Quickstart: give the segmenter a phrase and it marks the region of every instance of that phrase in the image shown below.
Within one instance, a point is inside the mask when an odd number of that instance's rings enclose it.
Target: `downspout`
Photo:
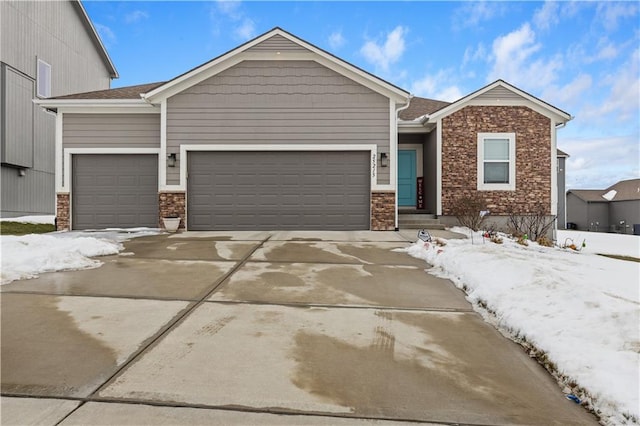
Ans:
[[[395,161],[395,176],[392,176],[394,189],[395,189],[395,215],[394,213],[395,221],[395,231],[399,231],[398,214],[398,190],[397,186],[398,162],[398,114],[402,111],[406,110],[410,105],[412,99],[415,95],[409,94],[408,100],[406,104],[400,107],[395,109],[395,138],[394,157],[393,161]]]

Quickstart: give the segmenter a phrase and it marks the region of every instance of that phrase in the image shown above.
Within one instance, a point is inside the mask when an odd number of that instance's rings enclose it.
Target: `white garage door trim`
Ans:
[[[395,186],[391,184],[383,185],[377,183],[377,145],[373,144],[304,144],[296,145],[274,144],[253,144],[235,145],[227,144],[213,145],[209,144],[197,145],[184,144],[180,146],[180,159],[187,159],[188,152],[201,151],[370,151],[370,168],[371,190],[382,190],[395,191]],[[180,185],[160,185],[160,191],[187,191],[187,181],[188,169],[185,161],[181,161],[180,176]]]
[[[161,150],[158,148],[66,148],[64,151],[64,163],[62,169],[62,188],[56,192],[68,192],[72,190],[71,186],[72,166],[72,155],[77,154],[155,154],[159,155]]]

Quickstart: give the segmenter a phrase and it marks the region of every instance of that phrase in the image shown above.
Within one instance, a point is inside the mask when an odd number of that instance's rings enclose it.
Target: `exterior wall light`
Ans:
[[[26,175],[26,169],[24,168],[18,168],[18,176],[23,177]]]
[[[380,166],[383,167],[388,167],[389,161],[388,154],[384,152],[381,152],[380,155]]]
[[[170,153],[167,158],[167,166],[170,167],[175,167],[177,158],[176,153]]]

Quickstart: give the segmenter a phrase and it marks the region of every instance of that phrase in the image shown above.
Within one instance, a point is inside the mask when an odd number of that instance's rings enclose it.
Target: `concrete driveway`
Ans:
[[[487,324],[471,308],[461,292],[448,281],[425,273],[426,264],[392,249],[406,247],[413,236],[394,232],[192,232],[141,238],[127,242],[121,254],[102,258],[104,265],[99,269],[45,274],[38,279],[15,282],[1,287],[1,356],[2,424],[84,425],[89,424],[339,424],[424,422],[438,424],[526,425],[595,424],[595,418],[567,399],[547,373],[518,347]]]

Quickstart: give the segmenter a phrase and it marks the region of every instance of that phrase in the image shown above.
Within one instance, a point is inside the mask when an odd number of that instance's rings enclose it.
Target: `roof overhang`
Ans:
[[[435,123],[424,123],[419,120],[415,120],[407,121],[398,119],[398,133],[406,134],[411,133],[420,133],[424,134],[429,133],[436,127]]]
[[[100,37],[80,0],[72,0],[72,4],[83,21],[85,28],[97,49],[99,54],[108,70],[111,78],[116,79],[120,77]]]
[[[393,100],[399,105],[408,102],[409,96],[408,92],[369,73],[309,43],[302,40],[279,28],[275,28],[270,31],[208,62],[189,71],[141,96],[148,102],[156,104],[245,60],[312,60],[345,76]],[[290,52],[286,51],[274,52],[247,52],[251,48],[276,35],[281,36],[307,50],[307,52]]]
[[[534,96],[531,95],[502,80],[498,80],[472,93],[433,113],[423,117],[422,122],[435,122],[467,106],[473,105],[488,106],[527,106],[536,111],[552,119],[556,125],[565,124],[574,118],[570,114],[551,105]],[[502,87],[518,95],[522,99],[516,100],[512,99],[508,100],[500,99],[495,99],[491,100],[485,99],[480,100],[476,98],[497,87]]]
[[[150,104],[141,99],[105,99],[101,100],[91,99],[34,99],[32,102],[47,110],[57,112],[92,113],[115,112],[125,111],[133,113],[137,112],[144,113],[159,113],[161,108]]]

